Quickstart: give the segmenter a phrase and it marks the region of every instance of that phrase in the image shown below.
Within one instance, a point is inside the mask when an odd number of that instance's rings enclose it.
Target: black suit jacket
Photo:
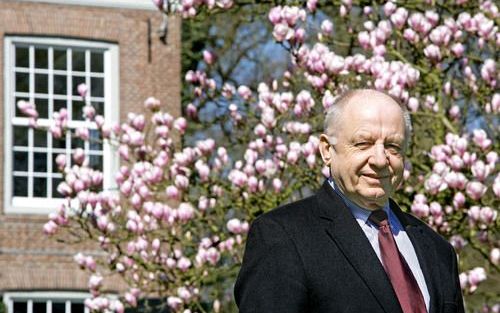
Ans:
[[[340,312],[363,313],[403,313],[390,282],[378,258],[363,231],[349,210],[327,182],[325,183],[316,195],[279,208],[262,215],[253,222],[248,237],[243,262],[235,287],[235,299],[241,313],[311,313],[316,312],[327,313]],[[405,229],[414,247],[427,284],[430,296],[430,313],[441,313],[464,312],[464,308],[458,276],[456,255],[451,245],[421,221],[414,217],[401,211],[395,203],[391,201],[391,208]]]

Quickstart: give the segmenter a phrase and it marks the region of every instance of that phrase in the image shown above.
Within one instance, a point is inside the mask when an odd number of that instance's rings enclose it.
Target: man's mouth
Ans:
[[[387,178],[391,177],[389,176],[391,175],[382,175],[366,173],[364,173],[361,175],[372,179],[381,180]]]

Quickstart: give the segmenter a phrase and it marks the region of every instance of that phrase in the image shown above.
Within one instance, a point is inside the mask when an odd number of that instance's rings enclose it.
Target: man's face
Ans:
[[[336,140],[325,135],[321,135],[321,152],[324,160],[331,168],[333,178],[340,189],[350,200],[362,207],[373,210],[383,207],[400,183],[403,175],[404,163],[405,127],[401,108],[389,97],[383,94],[374,92],[369,92],[353,96],[344,108],[338,125],[334,127]]]

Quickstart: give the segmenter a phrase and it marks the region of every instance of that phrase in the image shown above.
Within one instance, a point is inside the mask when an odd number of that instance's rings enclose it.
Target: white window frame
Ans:
[[[92,49],[104,49],[104,109],[106,113],[104,117],[106,123],[114,123],[119,121],[119,83],[120,79],[119,60],[119,48],[117,44],[84,40],[41,37],[6,36],[4,40],[4,164],[4,212],[8,214],[48,214],[55,211],[65,199],[36,197],[14,197],[12,185],[13,162],[12,157],[12,144],[13,126],[12,122],[15,117],[15,93],[13,89],[15,77],[14,72],[15,44],[45,45],[56,47],[68,47]],[[115,150],[109,143],[103,142],[103,189],[108,190],[113,190],[117,188],[113,175],[118,171],[119,161]],[[35,97],[31,93],[30,98]]]
[[[83,303],[84,299],[92,297],[89,293],[83,292],[45,291],[41,292],[6,292],[3,296],[3,301],[7,309],[6,313],[14,313],[14,301],[27,301],[27,313],[33,313],[33,302],[47,302],[47,313],[52,313],[52,302],[65,302],[66,308],[66,313],[71,313],[71,302],[78,302]],[[90,313],[90,310],[84,305],[84,313]]]
[[[157,11],[158,9],[151,0],[19,0],[25,2],[31,2],[46,3],[68,5],[88,6],[103,7],[116,8],[131,9],[146,10],[153,11]]]

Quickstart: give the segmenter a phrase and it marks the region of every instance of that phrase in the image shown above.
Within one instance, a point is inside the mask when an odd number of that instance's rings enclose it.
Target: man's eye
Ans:
[[[356,142],[354,146],[361,149],[367,148],[371,145],[370,144],[369,142],[358,142],[357,144]]]
[[[395,144],[389,144],[385,147],[389,152],[394,153],[400,153],[401,151],[401,147],[399,145]]]

